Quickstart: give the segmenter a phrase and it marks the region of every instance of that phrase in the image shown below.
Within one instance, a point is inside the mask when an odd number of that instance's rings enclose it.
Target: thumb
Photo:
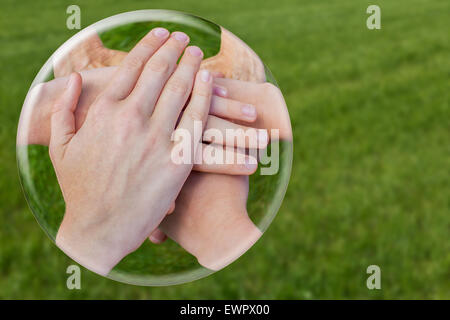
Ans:
[[[75,72],[70,75],[65,88],[61,95],[55,102],[52,109],[51,124],[51,134],[49,148],[50,148],[50,152],[56,156],[61,158],[67,145],[75,134],[75,118],[74,113],[81,93],[82,81],[80,74]]]

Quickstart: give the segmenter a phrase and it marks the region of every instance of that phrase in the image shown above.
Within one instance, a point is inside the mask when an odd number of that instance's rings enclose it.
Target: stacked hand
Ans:
[[[51,157],[66,204],[66,212],[56,239],[58,246],[77,261],[100,274],[105,274],[126,255],[136,249],[149,235],[153,242],[162,242],[166,234],[195,256],[203,266],[216,270],[231,262],[243,253],[260,237],[261,233],[247,216],[246,206],[248,187],[248,175],[256,171],[256,164],[248,156],[245,164],[192,164],[194,159],[202,156],[199,149],[201,140],[195,140],[194,121],[201,121],[204,129],[217,129],[222,132],[235,128],[249,129],[246,125],[262,129],[280,129],[280,139],[291,139],[290,126],[283,99],[277,88],[267,84],[257,84],[227,79],[216,79],[207,71],[198,71],[203,54],[198,47],[188,47],[177,66],[177,61],[189,41],[188,36],[178,31],[170,35],[165,29],[157,28],[144,37],[122,61],[119,67],[99,68],[60,78],[36,87],[31,91],[21,121],[26,130],[19,130],[18,142],[24,144],[49,144]],[[183,129],[191,133],[192,157],[190,164],[177,164],[172,161],[171,155],[175,145],[171,138],[173,131]],[[263,149],[268,143],[268,135],[260,134],[256,146]],[[239,152],[232,148],[225,151],[236,156]],[[223,149],[216,142],[208,147]],[[211,142],[205,134],[202,141]],[[250,147],[248,143],[237,147]],[[228,141],[222,141],[225,148]]]
[[[175,71],[177,60],[188,43],[188,37],[182,33],[175,33],[168,39],[169,33],[164,29],[156,29],[145,37],[127,56],[106,87],[91,105],[83,125],[76,131],[74,113],[81,90],[81,77],[75,73],[69,78],[66,91],[54,105],[51,121],[50,155],[66,202],[66,212],[56,238],[57,245],[69,255],[98,273],[105,274],[126,255],[135,250],[160,223],[176,198],[191,170],[200,140],[195,141],[194,122],[205,123],[212,93],[212,77],[208,71],[198,71],[202,55],[201,49],[189,46]],[[187,164],[175,164],[171,159],[171,151],[174,146],[171,137],[174,128],[187,130],[191,134],[193,157]],[[192,95],[179,123],[177,121],[192,89]]]

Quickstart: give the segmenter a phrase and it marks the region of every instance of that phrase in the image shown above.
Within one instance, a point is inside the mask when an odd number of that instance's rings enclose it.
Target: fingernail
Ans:
[[[252,105],[244,105],[241,109],[242,114],[253,119],[254,118],[256,117],[256,110],[254,106]]]
[[[258,143],[260,147],[264,146],[268,144],[268,134],[266,130],[264,129],[259,129],[258,134]]]
[[[172,33],[172,36],[177,40],[182,42],[186,42],[188,41],[188,37],[185,33],[181,32],[176,32]]]
[[[158,28],[154,29],[153,33],[158,37],[166,37],[169,33],[169,31],[164,28]]]
[[[227,89],[223,87],[215,86],[214,86],[213,90],[213,94],[214,94],[218,96],[225,97],[227,96]]]
[[[198,57],[203,56],[203,52],[202,51],[199,47],[195,46],[192,46],[188,48],[188,51],[191,55],[196,56]]]
[[[201,70],[200,77],[203,82],[209,82],[210,78],[211,78],[210,73],[208,70]]]
[[[253,171],[256,170],[257,164],[256,160],[247,156],[245,159],[245,166],[249,171]]]

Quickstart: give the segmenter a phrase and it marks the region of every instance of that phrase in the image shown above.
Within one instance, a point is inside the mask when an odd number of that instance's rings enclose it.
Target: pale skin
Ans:
[[[261,233],[248,217],[246,210],[246,203],[248,188],[248,181],[245,177],[204,174],[200,173],[190,175],[177,200],[177,207],[175,208],[173,201],[166,212],[171,213],[175,210],[175,214],[167,217],[161,226],[167,234],[195,256],[203,266],[215,270],[219,269],[236,259],[244,252],[260,237]],[[257,84],[227,79],[214,79],[216,95],[212,98],[210,114],[234,120],[238,123],[253,122],[256,128],[277,128],[281,130],[281,138],[291,140],[290,124],[283,100],[277,88],[269,84]],[[88,72],[83,72],[83,90],[75,112],[76,128],[81,127],[92,102],[116,70],[112,68],[105,68],[96,74],[95,69]],[[164,240],[165,234],[157,229],[150,237],[153,242],[160,242]],[[207,121],[217,127],[222,119],[210,116]],[[248,105],[255,106],[256,110],[245,113],[241,110]],[[194,237],[190,229],[194,220],[197,229]],[[232,173],[227,167],[222,173]],[[205,170],[210,173],[215,170]]]
[[[176,200],[175,210],[163,220],[156,236],[156,242],[162,242],[166,234],[194,256],[202,266],[212,270],[219,270],[235,260],[250,248],[259,238],[262,234],[250,219],[247,213],[246,206],[248,191],[248,177],[194,172],[188,178]]]
[[[158,27],[145,36],[123,61],[104,90],[91,105],[81,128],[77,132],[74,112],[81,92],[82,82],[80,75],[75,73],[70,76],[65,91],[53,106],[51,122],[50,155],[66,204],[66,213],[56,237],[56,244],[71,257],[95,272],[105,275],[125,256],[138,248],[147,237],[160,223],[176,198],[192,169],[192,164],[175,165],[169,156],[174,145],[170,138],[175,127],[190,131],[194,130],[194,121],[206,122],[212,94],[212,75],[207,71],[198,72],[202,56],[200,48],[191,47],[187,49],[176,69],[176,62],[188,43],[188,36],[180,32],[170,34],[164,29]],[[191,98],[178,124],[178,117],[192,89]],[[194,153],[201,141],[191,141]],[[179,90],[181,82],[186,90]]]
[[[221,73],[225,78],[238,79],[244,81],[259,83],[265,82],[265,73],[264,66],[256,53],[243,42],[229,31],[221,27],[221,43],[219,52],[215,56],[205,59],[201,64],[201,69],[207,69],[215,73]],[[97,34],[93,33],[72,49],[61,59],[57,59],[54,64],[54,73],[55,77],[67,76],[72,72],[118,65],[126,55],[126,52],[106,48]]]
[[[54,62],[54,78],[67,76],[71,74],[72,72],[92,69],[119,65],[128,53],[122,51],[114,50],[105,47],[97,34],[93,33],[85,39],[78,45],[74,49],[69,51],[62,59],[57,59]]]
[[[256,120],[256,123],[252,123],[252,127],[269,129],[276,128],[280,130],[280,139],[292,140],[292,135],[289,117],[281,92],[275,86],[265,82],[264,67],[258,56],[243,42],[227,30],[221,27],[221,46],[218,54],[202,61],[200,69],[208,69],[221,76],[214,79],[215,86],[214,90],[215,94],[211,108],[211,114],[220,117],[233,120],[245,125]],[[56,62],[54,67],[55,77],[66,75],[73,71],[118,65],[125,56],[126,52],[106,48],[97,34],[92,34],[69,52],[68,57]],[[105,69],[93,76],[96,85],[102,87],[112,71]]]
[[[188,251],[194,255],[203,266],[213,270],[217,270],[238,258],[243,253],[261,236],[261,232],[249,219],[246,209],[246,196],[248,188],[248,180],[238,176],[234,177],[229,177],[222,175],[198,174],[191,174],[176,201],[177,205],[172,204],[167,213],[172,213],[176,207],[175,214],[165,218],[161,228]],[[271,85],[250,83],[227,79],[214,79],[226,88],[228,97],[244,99],[255,103],[258,113],[256,124],[267,129],[280,128],[281,138],[289,141],[290,133],[290,125],[285,116],[284,101],[280,98],[278,89]],[[155,243],[162,243],[166,237],[164,232],[158,229],[150,234],[150,240]],[[194,223],[196,227],[196,236],[188,232]],[[213,224],[209,221],[214,216],[214,221],[222,223]],[[248,92],[252,93],[253,97],[244,95]],[[240,197],[245,193],[245,201]],[[243,192],[234,192],[237,190],[246,190]],[[190,202],[186,203],[190,199],[198,199]],[[207,241],[203,240],[211,238],[215,240]],[[233,192],[222,192],[229,189]]]
[[[233,176],[198,173],[191,173],[176,201],[173,213],[164,219],[159,229],[152,233],[149,240],[155,243],[162,243],[167,238],[166,234],[198,259],[199,263],[205,267],[213,270],[217,270],[231,263],[241,255],[257,241],[262,234],[249,218],[246,207],[248,191],[248,178],[241,176]],[[272,85],[251,83],[227,79],[214,79],[228,90],[228,97],[255,103],[258,113],[256,124],[260,127],[267,129],[280,129],[280,140],[291,141],[292,137],[289,119],[283,98],[278,88]],[[207,242],[203,239],[212,239]],[[207,197],[202,196],[207,193]]]
[[[215,77],[211,104],[206,128],[216,128],[223,132],[227,129],[240,128],[247,131],[249,123],[253,128],[274,129],[280,129],[280,139],[291,140],[292,136],[289,118],[284,100],[278,88],[269,83],[254,83]],[[67,80],[67,76],[40,84],[33,88],[30,96],[36,96],[30,102],[24,104],[24,108],[29,109],[31,121],[26,122],[28,127],[23,130],[19,131],[18,144],[35,144],[48,145],[50,134],[50,122],[51,106],[59,95]],[[82,92],[75,112],[77,129],[82,125],[90,106],[109,81],[117,67],[109,67],[80,72],[83,79]],[[235,122],[226,121],[225,118]]]
[[[39,84],[32,89],[24,105],[17,140],[19,145],[37,144],[48,145],[50,138],[50,127],[51,107],[58,97],[67,82],[68,77],[61,77],[48,82]],[[225,134],[227,129],[242,129],[245,133],[250,127],[243,125],[256,121],[256,110],[253,105],[226,98],[227,90],[223,87],[214,84],[210,109],[206,124],[206,129],[216,129]],[[111,67],[88,70],[81,72],[82,80],[82,91],[74,113],[75,117],[76,131],[80,128],[84,122],[90,106],[100,94],[116,71],[117,67]],[[224,164],[217,166],[205,164],[195,164],[194,169],[198,171],[232,174],[252,174],[257,168],[249,159],[248,165],[240,164]],[[262,138],[250,143],[264,149],[268,142],[268,135],[258,136]],[[249,145],[242,145],[238,143],[237,147],[244,148]],[[241,121],[240,125],[229,120]],[[204,141],[209,142],[208,136],[204,136]],[[226,139],[222,143],[227,144]]]
[[[250,220],[246,211],[246,196],[244,201],[235,201],[235,197],[241,194],[247,194],[248,186],[248,181],[239,176],[234,179],[221,175],[210,175],[204,174],[189,178],[177,200],[178,205],[177,216],[171,218],[169,223],[164,224],[172,238],[178,242],[198,258],[202,265],[211,269],[217,269],[219,265],[223,265],[237,258],[260,237],[260,231]],[[114,68],[102,69],[89,71],[85,77],[88,84],[83,83],[83,89],[88,96],[84,97],[82,92],[75,112],[77,127],[82,125],[90,105],[101,90],[100,84],[105,86],[105,78],[112,76]],[[254,84],[238,81],[220,79],[228,95],[233,97],[240,96],[249,91],[247,87]],[[230,114],[230,110],[236,110],[237,100],[226,99],[222,99],[216,102],[212,102],[210,113],[221,112],[223,116]],[[172,234],[171,229],[184,224],[186,217],[197,224],[196,236],[189,237],[189,232],[177,232]],[[244,170],[233,169],[228,165],[215,166],[203,171],[232,174],[238,172],[245,174]],[[279,90],[272,86],[256,85],[261,90],[255,90],[254,94],[260,96],[277,94],[269,92]],[[166,239],[166,235],[157,228],[150,236],[150,240],[155,243],[161,243]],[[43,88],[42,96],[57,98],[56,87]],[[208,214],[198,215],[203,212],[210,212],[215,221],[222,221],[216,218],[220,217],[227,220],[213,226],[207,221]],[[273,105],[257,103],[256,106],[270,110]],[[185,204],[188,199],[194,197],[200,201],[191,203],[199,205]],[[204,246],[194,251],[189,249],[198,242]],[[239,119],[239,112],[231,113],[230,118]],[[269,123],[258,115],[258,123]],[[172,213],[175,208],[174,202],[169,209],[168,214]],[[38,103],[38,108],[45,108],[45,103]],[[213,252],[220,253],[218,257],[210,256]],[[42,125],[34,126],[45,132]],[[216,238],[214,242],[203,239]],[[265,100],[260,98],[261,101],[274,102],[269,99]],[[222,205],[225,197],[227,206]],[[276,128],[276,123],[272,123],[272,128]],[[200,184],[191,181],[204,181]],[[78,108],[82,108],[82,112],[77,112]],[[231,192],[222,192],[225,190],[231,190]],[[43,114],[36,112],[36,116]],[[237,193],[236,190],[244,190]],[[205,244],[209,246],[209,251]]]

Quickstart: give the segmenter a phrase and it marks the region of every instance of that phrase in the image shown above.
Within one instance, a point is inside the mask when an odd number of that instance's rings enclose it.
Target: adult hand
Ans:
[[[292,130],[288,110],[282,94],[279,88],[270,83],[256,83],[224,78],[215,78],[214,82],[227,90],[227,98],[230,99],[253,105],[256,109],[256,120],[251,123],[252,127],[269,130],[269,135],[271,129],[279,129],[279,139],[292,141]],[[238,119],[237,123],[243,123]]]
[[[212,77],[208,71],[197,72],[202,58],[201,49],[189,46],[175,71],[177,61],[189,41],[188,35],[176,31],[168,40],[169,32],[159,27],[145,36],[125,58],[107,86],[90,107],[82,127],[76,132],[74,112],[80,95],[82,83],[80,75],[76,73],[70,77],[65,91],[54,105],[51,121],[50,155],[66,204],[66,212],[56,237],[56,244],[66,253],[81,264],[98,273],[104,275],[127,254],[135,250],[159,224],[171,206],[191,171],[194,157],[201,139],[194,134],[196,120],[205,124],[212,93]],[[192,162],[177,164],[170,158],[175,144],[170,140],[175,127],[190,132],[190,142]],[[181,120],[176,123],[192,89],[192,95]]]
[[[64,77],[37,85],[30,91],[24,104],[19,126],[17,143],[21,145],[34,144],[48,145],[50,138],[50,127],[51,107],[58,98],[63,90],[68,78]],[[256,120],[256,107],[248,104],[226,98],[227,92],[225,88],[216,85],[213,89],[214,94],[211,99],[210,114],[207,120],[206,129],[214,129],[220,131],[225,137],[226,129],[243,129],[235,132],[245,132],[250,128],[244,125]],[[80,97],[74,112],[76,131],[82,126],[91,106],[104,89],[116,71],[118,67],[109,67],[89,70],[81,72],[82,80],[82,89]],[[195,165],[194,169],[200,171],[233,174],[252,174],[257,167],[253,165],[251,171],[243,165],[236,164],[228,165],[209,165],[204,163]],[[269,140],[265,134],[258,143],[258,147],[264,148]],[[242,143],[246,139],[237,139],[238,147],[246,147]],[[211,142],[210,136],[204,135],[204,142]],[[224,139],[222,143],[226,145],[235,142]],[[240,120],[242,124],[235,124],[229,120]]]
[[[207,69],[216,72],[220,72],[227,78],[250,82],[262,83],[266,81],[264,65],[256,53],[240,39],[229,31],[222,27],[221,28],[221,41],[220,50],[217,55],[204,60],[201,65],[201,69]]]
[[[53,69],[55,78],[67,76],[74,72],[96,68],[119,65],[127,54],[126,52],[109,49],[103,46],[103,44],[97,33],[93,33],[74,47],[67,53],[62,56],[56,57],[54,61],[54,65]]]
[[[265,72],[264,65],[255,52],[242,41],[229,31],[221,26],[221,42],[220,51],[215,55],[204,60],[201,64],[201,69],[207,69],[213,72],[222,74],[228,78],[260,83],[265,82]],[[54,72],[55,78],[58,77],[68,76],[71,72],[103,67],[119,65],[125,57],[127,53],[122,51],[105,48],[98,34],[94,32],[75,46],[67,53],[55,59],[54,66]]]
[[[260,237],[260,232],[248,218],[246,208],[248,181],[245,177],[231,176],[222,176],[207,174],[193,174],[189,178],[176,201],[176,207],[175,214],[165,218],[160,227],[149,236],[150,240],[154,243],[162,243],[166,238],[166,234],[194,255],[203,266],[215,270],[231,262],[245,252]],[[287,108],[280,90],[269,83],[260,84],[228,79],[218,78],[213,80],[226,89],[228,93],[227,97],[255,105],[257,113],[256,121],[251,124],[258,128],[262,128],[268,130],[279,129],[279,136],[271,139],[292,140],[292,133]]]
[[[182,189],[176,201],[175,211],[164,219],[160,226],[162,232],[152,236],[158,241],[163,239],[157,238],[165,233],[185,249],[196,257],[201,265],[212,270],[219,270],[238,258],[256,242],[263,233],[255,226],[248,216],[246,206],[248,191],[248,177],[192,172]]]

